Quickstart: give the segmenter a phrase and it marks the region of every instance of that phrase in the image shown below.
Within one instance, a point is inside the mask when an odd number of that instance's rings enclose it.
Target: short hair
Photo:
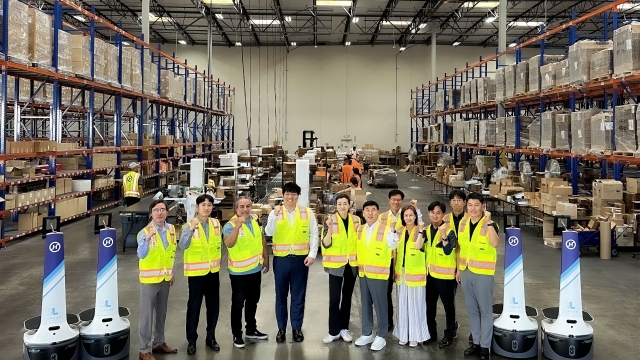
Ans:
[[[460,189],[456,189],[452,191],[451,191],[449,195],[449,199],[450,201],[457,197],[464,201],[468,200],[467,199],[466,193],[462,190]]]
[[[373,200],[367,200],[363,205],[363,210],[368,207],[371,206],[375,206],[377,210],[379,210],[379,206],[377,202]]]
[[[151,213],[153,209],[156,205],[161,204],[163,204],[164,205],[166,210],[168,210],[168,206],[166,202],[162,199],[157,199],[159,200],[153,200],[149,206],[149,212]]]
[[[485,200],[483,196],[482,195],[478,193],[472,192],[467,197],[467,202],[470,200],[476,200],[480,201],[481,204],[484,204]]]
[[[445,213],[446,211],[446,206],[443,202],[437,201],[433,201],[435,202],[430,203],[428,207],[428,210],[429,212],[435,210],[436,207],[439,207],[442,213]]]
[[[204,202],[208,200],[211,204],[214,204],[214,199],[211,195],[207,194],[202,194],[196,198],[196,205],[199,205]]]
[[[240,201],[245,200],[249,200],[250,203],[252,203],[252,201],[249,197],[243,196],[239,196],[241,197],[238,197],[234,204],[234,209],[237,209],[238,206]]]
[[[355,177],[351,177],[350,182],[352,184],[355,186],[359,185],[358,184],[358,180],[357,177],[353,176]]]
[[[339,199],[346,199],[349,204],[351,200],[349,195],[345,193],[341,193],[336,196],[335,200],[336,206]]]
[[[360,170],[358,168],[354,168],[353,171],[354,174],[360,175]]]
[[[301,193],[301,189],[300,186],[293,182],[289,182],[285,183],[282,189],[283,190],[283,194],[288,192],[289,193],[294,193],[298,195],[302,194]]]
[[[414,225],[418,226],[418,218],[417,211],[414,206],[410,205],[406,205],[401,211],[400,218],[401,216],[401,222],[403,226],[407,226],[407,225],[404,219],[404,215],[407,210],[409,210],[413,212],[415,216],[414,223]]]
[[[397,189],[393,189],[388,193],[388,197],[389,199],[394,196],[399,195],[400,195],[402,200],[404,200],[405,196],[403,192],[402,191]]]
[[[349,157],[346,161],[348,165],[352,165],[352,161]]]
[[[349,160],[353,157],[349,154],[348,154],[345,156],[345,160]]]

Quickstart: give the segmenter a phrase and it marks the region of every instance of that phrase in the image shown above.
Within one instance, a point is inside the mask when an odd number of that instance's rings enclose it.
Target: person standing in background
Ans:
[[[123,183],[122,188],[123,204],[127,207],[139,202],[142,196],[143,192],[143,188],[140,181],[140,164],[136,162],[131,162],[128,166],[130,170],[128,173],[123,176],[122,183]]]
[[[344,184],[348,184],[350,180],[353,175],[353,170],[352,163],[350,159],[345,159],[341,170],[342,172],[342,183]]]

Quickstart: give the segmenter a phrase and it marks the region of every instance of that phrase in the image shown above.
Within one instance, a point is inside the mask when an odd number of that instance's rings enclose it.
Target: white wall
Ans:
[[[360,147],[369,142],[382,149],[390,149],[400,146],[406,151],[410,146],[410,90],[429,82],[431,73],[430,47],[420,45],[412,47],[401,53],[390,46],[310,47],[296,48],[287,55],[284,47],[254,47],[238,48],[214,47],[211,65],[213,75],[236,88],[235,113],[235,129],[236,149],[246,148],[249,123],[253,146],[269,144],[277,139],[290,151],[302,144],[302,130],[314,130],[321,144],[339,145],[342,136],[350,135]],[[478,47],[454,47],[441,44],[438,49],[437,74],[452,73],[454,68],[464,68],[466,62],[475,63],[479,56],[487,57],[495,54],[495,49]],[[176,48],[178,58],[187,58],[189,65],[198,65],[199,70],[207,70],[206,48],[181,45]],[[245,87],[243,83],[242,50],[244,54]],[[533,49],[525,55],[536,54]],[[247,108],[245,112],[245,89]],[[274,71],[276,91],[274,93]]]

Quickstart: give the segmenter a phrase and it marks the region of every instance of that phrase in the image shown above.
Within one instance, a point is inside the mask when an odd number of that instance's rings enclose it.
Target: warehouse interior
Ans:
[[[65,308],[71,329],[89,327],[84,310],[99,305],[101,260],[98,255],[105,243],[100,227],[112,229],[117,257],[115,295],[130,324],[130,339],[122,353],[138,358],[141,287],[137,239],[153,217],[149,205],[158,198],[167,198],[167,223],[175,226],[178,236],[194,217],[196,195],[209,194],[216,201],[210,216],[225,226],[235,216],[234,203],[249,197],[252,211],[264,234],[269,216],[284,201],[283,187],[293,181],[302,188],[297,204],[310,208],[321,233],[328,218],[337,212],[336,194],[349,193],[352,213],[362,218],[363,203],[374,199],[382,212],[390,209],[389,190],[403,190],[405,206],[416,200],[427,227],[430,222],[428,205],[439,200],[449,208],[449,193],[481,194],[486,209],[500,229],[492,302],[507,302],[509,228],[521,229],[525,303],[537,312],[525,316],[540,324],[557,316],[542,309],[581,306],[584,314],[574,320],[592,329],[589,354],[573,354],[566,359],[635,358],[640,350],[637,338],[640,301],[640,113],[640,2],[633,0],[263,0],[2,0],[0,54],[0,271],[5,275],[0,287],[3,359],[69,359],[94,358],[33,351],[26,339],[41,330],[59,331],[44,299],[52,292],[57,309]],[[431,343],[405,347],[390,331],[381,352],[342,341],[326,342],[330,289],[321,245],[315,263],[309,267],[303,342],[292,341],[290,326],[284,343],[276,342],[276,276],[273,268],[263,275],[257,317],[258,329],[269,335],[268,341],[248,339],[239,349],[231,332],[230,308],[232,303],[228,247],[222,246],[217,333],[220,352],[204,347],[205,308],[200,313],[201,341],[196,354],[190,354],[185,332],[190,285],[183,274],[184,250],[177,249],[165,329],[166,343],[177,349],[177,354],[152,354],[157,359],[261,358],[286,359],[364,358],[399,359],[425,357],[429,359],[464,358],[471,326],[462,289],[456,290],[457,336],[447,348]],[[362,291],[356,282],[348,327],[354,340],[362,334]],[[565,295],[568,256],[577,256],[577,298]],[[534,358],[565,359],[545,349],[542,324]],[[49,257],[60,260],[63,280],[51,285]],[[438,302],[437,324],[445,324],[444,307]],[[127,203],[128,191],[139,192],[134,205]],[[138,176],[132,190],[125,185],[130,174]],[[349,161],[357,159],[361,175],[355,175]],[[272,236],[265,237],[273,266]],[[398,290],[393,291],[393,303],[398,317]],[[510,358],[491,349],[493,358]],[[362,186],[351,185],[352,175]]]

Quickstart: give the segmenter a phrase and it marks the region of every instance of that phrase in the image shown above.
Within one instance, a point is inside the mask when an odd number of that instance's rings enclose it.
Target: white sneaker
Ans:
[[[383,349],[386,345],[386,341],[384,338],[377,336],[376,336],[371,346],[371,350],[375,351],[379,351]]]
[[[329,334],[323,339],[323,343],[327,344],[331,343],[335,340],[339,339],[340,337],[340,335],[333,336]]]
[[[352,337],[349,331],[349,330],[343,329],[342,331],[341,329],[339,336],[344,340],[342,341],[348,342],[352,342]]]
[[[418,346],[418,342],[414,341],[411,341],[409,344],[410,347],[414,348]]]
[[[408,343],[405,341],[399,341],[399,345],[404,346]]]
[[[358,346],[364,346],[373,343],[376,338],[377,337],[372,334],[368,336],[363,335],[358,338],[355,342],[355,345]]]

